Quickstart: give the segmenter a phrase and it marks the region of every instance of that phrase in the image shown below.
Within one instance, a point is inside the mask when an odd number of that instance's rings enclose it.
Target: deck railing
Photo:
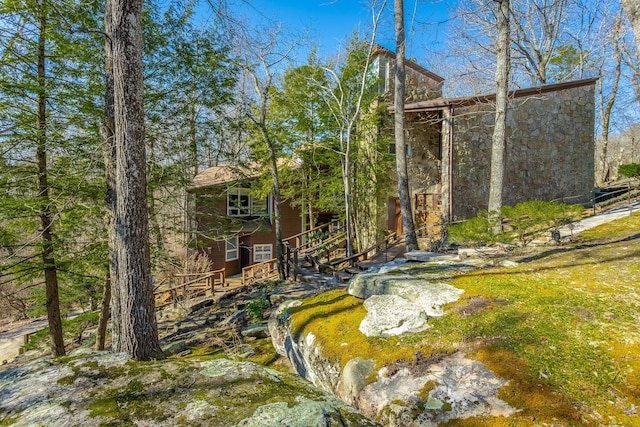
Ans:
[[[175,274],[155,287],[154,291],[154,295],[156,310],[163,308],[170,305],[176,306],[179,301],[194,297],[209,295],[214,295],[216,286],[225,286],[225,270],[221,269],[202,273]]]
[[[264,280],[274,278],[278,276],[277,260],[275,258],[270,260],[250,265],[242,269],[241,281],[243,285],[251,284],[259,280]]]

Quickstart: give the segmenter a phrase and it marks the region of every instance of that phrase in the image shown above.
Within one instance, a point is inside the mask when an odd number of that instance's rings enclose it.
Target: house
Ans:
[[[240,273],[243,267],[253,264],[273,259],[275,255],[275,230],[273,226],[273,196],[258,197],[251,191],[252,183],[259,175],[259,169],[248,167],[244,168],[228,165],[212,167],[202,171],[194,177],[192,186],[189,191],[193,196],[194,210],[191,227],[191,246],[208,255],[213,270],[224,268],[227,276]],[[281,205],[282,239],[301,233],[304,229],[303,218],[299,209],[293,206],[289,200],[284,200]]]
[[[405,105],[409,184],[417,233],[425,246],[438,237],[443,224],[470,218],[487,208],[488,200],[492,134],[494,125],[494,94],[452,98],[442,98],[443,78],[408,60]],[[596,79],[586,79],[510,91],[507,119],[503,204],[510,205],[529,200],[558,201],[587,204],[591,201],[594,184],[594,129],[595,113],[594,90]],[[243,267],[272,259],[275,254],[275,231],[272,226],[273,202],[270,196],[260,198],[251,192],[251,181],[257,177],[257,171],[229,166],[217,166],[201,172],[194,179],[191,193],[195,195],[195,222],[192,226],[194,246],[208,254],[214,269],[225,268],[227,276],[239,273]],[[373,209],[358,209],[360,230],[368,231],[368,236],[359,245],[368,248],[386,229],[402,233],[402,224],[396,182],[388,191],[370,191]],[[382,102],[393,106],[393,72],[395,53],[378,46],[369,70],[377,79]],[[283,240],[306,231],[305,217],[286,199],[281,206]],[[371,134],[375,139],[383,132],[393,132],[388,125]],[[373,178],[369,187],[376,187]]]
[[[488,203],[491,149],[495,110],[495,94],[450,98],[441,98],[441,88],[443,79],[408,61],[405,106],[409,184],[418,235],[434,238],[439,224],[471,218],[481,210],[486,210]],[[594,132],[595,110],[594,92],[597,79],[592,78],[510,91],[507,118],[503,204],[510,205],[529,200],[557,201],[586,204],[591,201],[594,187]],[[391,80],[395,54],[383,48],[378,48],[376,64],[381,79]],[[388,203],[387,228],[401,232],[398,199],[392,197]],[[385,90],[384,97],[388,105],[393,105],[393,86],[383,81],[379,84]]]

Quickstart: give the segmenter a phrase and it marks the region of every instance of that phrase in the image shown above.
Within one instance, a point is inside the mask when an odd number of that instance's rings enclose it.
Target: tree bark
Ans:
[[[622,7],[624,10],[632,26],[635,35],[636,47],[638,51],[638,56],[640,59],[640,2],[637,0],[621,0]]]
[[[396,165],[398,185],[398,191],[405,239],[406,251],[418,250],[418,245],[413,216],[411,198],[408,180],[405,134],[405,112],[404,108],[405,80],[405,37],[403,0],[394,0],[394,9],[396,44],[396,58],[394,95],[395,111],[394,117],[395,137]]]
[[[51,349],[54,357],[64,356],[65,352],[59,303],[57,272],[54,254],[54,247],[52,227],[53,223],[49,193],[47,162],[47,117],[46,106],[47,98],[45,80],[46,76],[45,61],[46,27],[47,21],[46,0],[42,0],[40,7],[38,45],[38,64],[37,79],[38,89],[37,104],[38,108],[37,117],[38,126],[37,145],[38,193],[40,208],[39,214],[42,228],[42,257],[44,268],[46,295],[46,304],[51,341]]]
[[[112,40],[114,91],[114,117],[115,121],[114,136],[116,148],[116,203],[115,222],[117,261],[117,282],[120,317],[118,321],[118,341],[114,343],[114,351],[128,353],[139,360],[163,357],[158,338],[150,266],[148,218],[146,194],[146,162],[144,138],[144,119],[143,98],[141,0],[119,0],[114,3],[112,18],[113,27]]]
[[[103,291],[103,295],[101,303],[99,319],[96,336],[95,350],[100,351],[105,350],[107,326],[110,313],[111,285],[110,271],[107,268],[107,277],[106,275]]]
[[[105,168],[106,190],[105,198],[106,206],[104,219],[108,234],[108,262],[105,280],[96,340],[96,350],[105,350],[107,322],[111,316],[112,321],[112,348],[118,347],[120,326],[119,294],[117,286],[117,256],[115,248],[116,243],[115,224],[116,194],[115,182],[116,156],[114,137],[114,114],[112,48],[113,24],[112,26],[113,0],[106,0],[104,21],[105,25],[105,103],[104,122],[101,131],[103,146],[103,160]]]
[[[508,90],[510,66],[510,36],[509,11],[510,7],[509,0],[494,0],[498,3],[497,18],[498,37],[497,44],[496,89],[496,101],[495,124],[492,140],[492,151],[490,175],[490,185],[488,209],[493,218],[493,226],[496,231],[500,231],[501,220],[500,215],[500,210],[502,206],[502,196],[505,161],[506,129],[506,121]]]
[[[620,12],[617,19],[614,30],[612,43],[614,51],[613,59],[615,68],[611,91],[605,105],[602,80],[600,80],[601,125],[602,129],[600,160],[600,173],[597,180],[599,185],[605,184],[611,176],[608,159],[608,150],[610,122],[612,111],[617,95],[622,68],[622,58],[620,46],[620,33],[622,17]]]

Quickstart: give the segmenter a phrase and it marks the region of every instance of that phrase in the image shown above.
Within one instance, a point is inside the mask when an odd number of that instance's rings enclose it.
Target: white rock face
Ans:
[[[367,313],[359,327],[360,331],[367,336],[378,336],[382,337],[420,332],[428,328],[427,320],[428,318],[425,312],[422,308],[407,300],[397,295],[374,295],[367,299],[364,303]]]
[[[349,287],[349,292],[353,295],[366,298],[364,304],[367,314],[359,327],[360,331],[368,336],[379,336],[383,337],[408,333],[417,333],[428,328],[427,321],[429,317],[438,317],[444,314],[442,305],[456,301],[464,291],[447,284],[435,282],[431,282],[421,278],[415,278],[405,275],[383,275],[368,275],[352,283]]]
[[[371,382],[370,375],[377,364],[376,360],[357,357],[349,360],[341,370],[338,361],[327,360],[313,336],[291,337],[285,309],[276,311],[269,322],[274,345],[289,357],[299,374],[310,380],[317,386],[330,391],[365,414],[388,426],[434,427],[454,419],[464,419],[470,417],[509,416],[517,411],[497,397],[498,390],[508,382],[496,377],[480,362],[469,359],[461,351],[429,365],[393,365],[379,369],[376,380]],[[427,319],[445,315],[442,306],[458,299],[463,291],[442,282],[453,273],[451,266],[415,265],[394,265],[389,272],[360,274],[352,279],[348,289],[349,293],[363,299],[367,313],[358,328],[364,335],[385,337],[393,335],[417,333],[429,327]],[[431,389],[426,397],[424,388],[428,383]],[[453,268],[467,269],[468,265]],[[271,327],[271,321],[279,324]]]

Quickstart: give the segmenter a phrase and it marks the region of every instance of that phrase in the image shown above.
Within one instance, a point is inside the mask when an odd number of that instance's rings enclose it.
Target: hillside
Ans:
[[[640,213],[585,231],[570,243],[523,255],[509,254],[518,263],[493,260],[484,268],[448,268],[445,275],[428,265],[408,264],[404,272],[393,273],[410,277],[435,277],[464,292],[457,301],[443,305],[443,316],[428,317],[428,330],[383,338],[364,336],[357,328],[367,313],[362,300],[337,289],[305,300],[289,311],[295,335],[303,341],[311,331],[323,357],[343,369],[353,359],[372,360],[369,370],[352,390],[395,378],[399,372],[408,372],[416,378],[436,378],[419,385],[417,395],[389,396],[390,405],[375,418],[384,425],[390,423],[392,410],[415,419],[402,425],[436,425],[433,418],[447,425],[475,426],[592,425],[640,425],[640,284]],[[140,363],[107,353],[82,355],[51,361],[46,359],[0,372],[0,425],[83,425],[143,423],[147,425],[283,425],[335,425],[341,423],[363,426],[365,419],[322,392],[315,391],[289,375],[250,364],[228,362],[231,353],[221,350],[220,340],[198,339],[191,349],[165,361]],[[472,367],[471,387],[464,392],[483,400],[480,389],[493,383],[492,412],[457,418],[457,403],[444,394],[430,399],[432,391],[443,388],[444,377],[433,374],[435,368],[447,371],[449,361]],[[257,354],[249,359],[273,367],[274,356],[265,339],[264,346],[251,342]],[[190,332],[196,336],[215,334],[215,322],[198,321],[199,328]],[[295,415],[304,406],[309,409],[309,418],[300,418]],[[470,376],[457,369],[451,377]],[[445,387],[457,392],[456,383]]]
[[[362,333],[369,300],[357,298],[341,290],[325,293],[289,309],[290,319],[285,325],[312,380],[333,389],[361,410],[384,424],[426,426],[447,422],[451,425],[640,425],[638,410],[640,403],[640,215],[636,214],[586,231],[571,243],[520,258],[518,263],[503,262],[507,267],[490,267],[479,270],[457,267],[439,270],[436,266],[414,264],[387,273],[388,278],[373,277],[374,286],[391,289],[402,278],[407,283],[423,277],[425,289],[442,283],[464,292],[457,301],[443,305],[444,315],[429,316],[427,330],[395,336],[366,336]],[[354,384],[352,366],[358,366],[357,386],[345,391],[344,383]],[[489,381],[497,386],[494,391],[479,392]],[[414,385],[414,390],[397,389],[398,382]],[[395,311],[390,305],[385,307],[387,312]],[[448,369],[450,377],[440,375]]]

